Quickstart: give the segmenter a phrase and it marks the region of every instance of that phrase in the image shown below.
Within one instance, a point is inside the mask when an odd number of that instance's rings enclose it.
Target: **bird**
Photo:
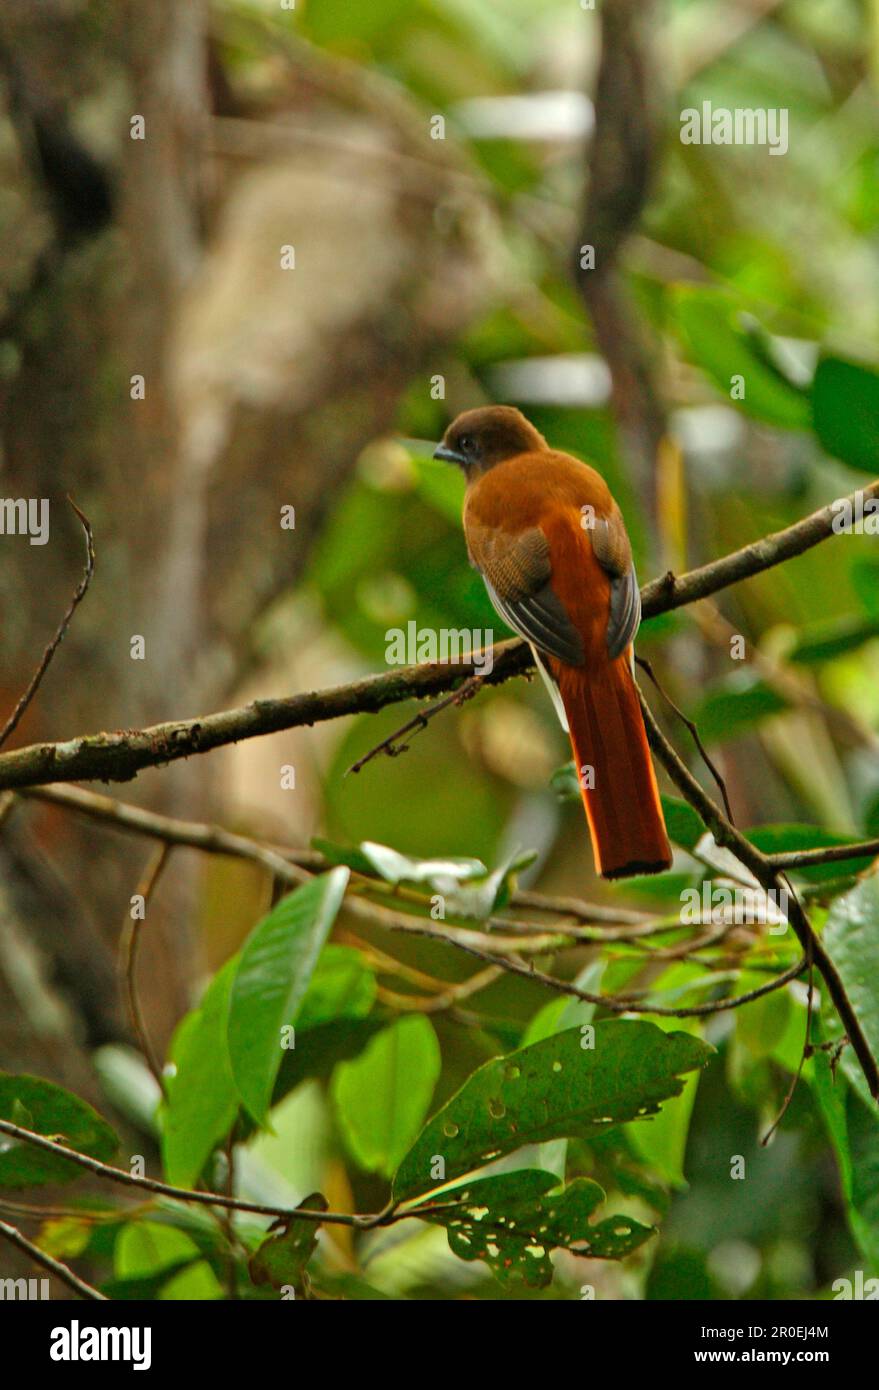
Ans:
[[[463,525],[470,563],[480,573],[493,606],[502,619],[529,644],[571,745],[590,834],[596,872],[607,880],[661,872],[671,866],[671,851],[634,676],[633,641],[640,623],[641,603],[629,539],[620,510],[600,472],[573,456],[553,449],[517,407],[493,404],[468,410],[450,423],[432,456],[462,468],[466,480]]]

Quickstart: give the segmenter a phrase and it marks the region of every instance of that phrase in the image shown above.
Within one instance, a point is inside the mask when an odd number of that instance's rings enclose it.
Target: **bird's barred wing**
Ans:
[[[641,606],[640,591],[632,559],[630,544],[621,515],[616,507],[609,517],[598,517],[590,529],[593,550],[599,562],[611,579],[611,592],[607,639],[609,655],[613,659],[620,655],[634,639],[641,621]]]
[[[468,544],[472,563],[481,573],[493,605],[507,624],[540,651],[571,665],[582,665],[584,660],[583,640],[550,584],[551,566],[548,540],[537,526],[515,534],[473,523],[468,529]]]

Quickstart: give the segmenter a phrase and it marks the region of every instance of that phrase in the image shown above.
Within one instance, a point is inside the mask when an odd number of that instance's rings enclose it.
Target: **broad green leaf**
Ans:
[[[231,1071],[240,1096],[251,1116],[261,1125],[266,1121],[276,1077],[282,1060],[282,1029],[294,1021],[319,956],[342,903],[349,876],[348,868],[338,867],[290,893],[255,927],[242,949],[230,993],[227,1032]]]
[[[554,1273],[549,1253],[556,1248],[565,1248],[589,1258],[621,1259],[632,1252],[655,1232],[627,1216],[614,1216],[592,1226],[590,1215],[606,1198],[601,1186],[586,1178],[578,1178],[562,1189],[555,1174],[534,1169],[516,1171],[473,1181],[455,1189],[444,1189],[428,1200],[424,1213],[416,1206],[411,1214],[446,1228],[452,1252],[467,1261],[482,1259],[503,1284],[523,1283],[536,1289],[550,1285]]]
[[[879,472],[879,373],[861,364],[829,356],[819,361],[812,388],[813,426],[822,446],[830,454],[852,467],[868,473],[874,478]]]
[[[841,1067],[835,1067],[826,1047],[822,1047],[824,1020],[816,1015],[812,1025],[812,1040],[817,1044],[809,1067],[806,1071],[838,1163],[841,1186],[851,1231],[864,1257],[873,1268],[879,1268],[879,1131],[872,1101],[868,1104],[848,1081]]]
[[[519,1045],[524,1047],[572,1027],[592,1023],[596,1006],[584,1000],[564,996],[551,1000],[533,1017]],[[562,1138],[539,1145],[537,1160],[540,1166],[564,1179],[566,1170],[568,1139]],[[599,992],[607,960],[599,958],[582,969],[574,979],[576,986],[586,992],[595,994]]]
[[[661,799],[668,837],[673,843],[688,851],[694,849],[704,833],[704,826],[698,814],[687,802],[680,798],[663,795]]]
[[[344,1018],[363,1018],[369,1014],[375,1000],[377,986],[374,972],[366,964],[360,950],[328,942],[321,954],[295,1019],[297,1033]]]
[[[749,828],[746,837],[764,853],[787,853],[801,850],[825,848],[855,843],[855,837],[805,823],[776,823]],[[846,874],[856,874],[867,868],[871,862],[870,856],[796,869],[790,871],[808,882],[818,883],[831,880]]]
[[[750,729],[764,719],[788,709],[788,702],[773,689],[747,669],[742,669],[708,687],[695,707],[689,713],[705,744],[727,741]]]
[[[851,1158],[851,1185],[849,1197],[849,1219],[852,1231],[858,1244],[874,1273],[879,1272],[879,1127],[874,1104],[867,1106],[854,1088],[849,1087],[846,1102],[847,1140]]]
[[[436,1184],[441,1167],[443,1180],[449,1181],[524,1145],[564,1137],[585,1137],[605,1131],[605,1127],[657,1112],[660,1102],[681,1093],[681,1074],[704,1066],[713,1050],[705,1044],[682,1033],[668,1035],[647,1021],[611,1020],[594,1025],[594,1037],[576,1028],[484,1064],[428,1123],[399,1167],[393,1183],[396,1199],[409,1198]]]
[[[310,1078],[329,1079],[337,1063],[358,1056],[384,1025],[384,1021],[375,1014],[365,1018],[342,1018],[304,1030],[297,1027],[295,1046],[284,1051],[272,1098],[272,1106],[278,1104],[289,1092],[303,1081]]]
[[[222,1291],[214,1274],[198,1247],[188,1234],[171,1226],[148,1220],[132,1222],[124,1226],[119,1233],[114,1250],[114,1271],[118,1283],[116,1296],[136,1297],[131,1285],[132,1281],[151,1281],[154,1286],[152,1296],[160,1299],[205,1301],[222,1298]]]
[[[342,1133],[349,1151],[363,1169],[390,1177],[418,1133],[428,1109],[441,1066],[440,1052],[433,1027],[424,1015],[412,1014],[400,1019],[376,1035],[357,1059],[339,1064],[334,1074],[331,1090]]]
[[[817,625],[807,627],[798,635],[796,642],[787,655],[787,660],[800,664],[815,665],[830,661],[849,652],[857,650],[867,642],[879,637],[879,615],[874,614],[867,618],[850,615]],[[875,571],[872,575],[872,583],[876,583]]]
[[[879,915],[879,877],[873,875],[862,880],[849,892],[834,900],[827,917],[823,940],[824,945],[842,979],[845,989],[874,1058],[879,1059]]]
[[[162,1128],[161,1143],[164,1170],[168,1181],[177,1186],[193,1186],[218,1143],[228,1134],[238,1113],[240,1100],[231,1070],[226,1035],[229,997],[238,962],[236,955],[218,972],[205,992],[199,1007],[187,1014],[175,1032],[169,1051],[173,1069],[166,1080],[166,1098],[160,1110]]]
[[[112,1301],[153,1301],[170,1296],[165,1294],[165,1289],[179,1276],[187,1274],[197,1263],[195,1259],[190,1257],[181,1259],[148,1274],[108,1279],[101,1284],[101,1291]]]
[[[689,286],[674,286],[672,297],[676,324],[692,360],[712,379],[725,397],[746,414],[782,429],[808,429],[810,425],[809,396],[788,379],[769,361],[765,352],[757,350],[753,333],[748,331],[747,320],[732,298],[720,289]],[[744,395],[740,398],[731,396],[733,378],[743,378]]]
[[[55,1084],[33,1076],[0,1073],[0,1118],[54,1139],[72,1149],[103,1161],[111,1160],[118,1147],[118,1138],[109,1125],[88,1103]],[[19,1188],[72,1181],[83,1176],[84,1170],[71,1162],[0,1132],[0,1187]]]
[[[304,1269],[317,1247],[320,1226],[317,1221],[292,1218],[285,1222],[278,1222],[269,1235],[249,1261],[250,1276],[257,1286],[268,1284],[279,1290],[289,1286],[299,1293],[301,1289]],[[327,1199],[317,1191],[306,1198],[300,1205],[306,1210],[328,1211]]]
[[[673,1187],[685,1187],[684,1161],[690,1124],[699,1078],[698,1073],[688,1076],[679,1095],[670,1099],[648,1123],[632,1126],[628,1136],[632,1148],[649,1165],[651,1172]],[[678,1019],[659,1019],[656,1024],[665,1031],[679,1030],[698,1037],[700,1029],[698,1021],[692,1018]],[[680,968],[668,971],[661,981],[661,986],[675,988]]]
[[[753,1058],[760,1059],[772,1055],[785,1036],[793,1009],[793,1002],[788,989],[780,989],[768,994],[737,1010],[735,1015],[737,1036]],[[736,994],[743,994],[766,983],[766,975],[744,970],[736,983]],[[804,1042],[804,1033],[800,1034],[800,1043]]]

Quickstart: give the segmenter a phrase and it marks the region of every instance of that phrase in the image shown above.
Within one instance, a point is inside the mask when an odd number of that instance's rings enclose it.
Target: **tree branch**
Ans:
[[[642,693],[639,688],[640,701],[650,744],[657,757],[690,804],[696,809],[718,844],[730,850],[766,890],[786,891],[787,918],[803,949],[807,963],[813,964],[824,981],[874,1098],[879,1099],[879,1066],[847,994],[841,977],[797,898],[783,881],[780,870],[734,827],[705,792],[681,760],[658,726]]]
[[[40,743],[0,755],[0,790],[82,780],[128,781],[144,770],[251,738],[360,713],[372,713],[405,699],[434,697],[478,672],[474,662],[399,667],[343,686],[276,699],[256,701],[249,705],[193,719],[173,721],[147,728],[84,736],[60,743]],[[642,588],[642,612],[646,618],[686,605],[801,554],[832,535],[836,508],[830,504],[791,526],[679,577],[670,572]],[[493,670],[484,676],[484,684],[496,685],[531,668],[533,661],[527,645],[516,639],[495,645]],[[879,497],[879,481],[859,490],[864,499]]]
[[[0,1235],[28,1256],[37,1264],[46,1269],[83,1298],[95,1301],[106,1301],[106,1296],[83,1280],[67,1266],[42,1250],[25,1236],[15,1227],[0,1219]]]

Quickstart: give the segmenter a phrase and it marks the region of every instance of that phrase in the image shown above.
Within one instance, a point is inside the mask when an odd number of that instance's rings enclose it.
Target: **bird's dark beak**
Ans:
[[[461,453],[449,447],[441,442],[434,451],[433,458],[455,464],[459,466],[465,466],[467,461]]]

